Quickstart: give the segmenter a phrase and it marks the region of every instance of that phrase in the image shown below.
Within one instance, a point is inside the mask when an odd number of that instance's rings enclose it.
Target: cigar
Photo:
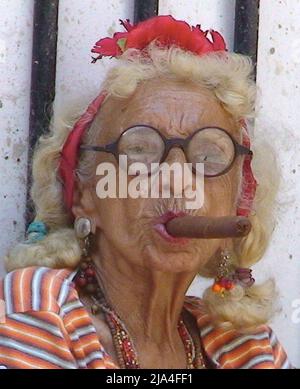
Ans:
[[[251,223],[248,218],[240,216],[213,217],[199,216],[184,216],[175,218],[166,223],[166,229],[169,234],[175,237],[200,238],[205,239],[217,239],[229,237],[243,237],[249,234],[251,227]]]

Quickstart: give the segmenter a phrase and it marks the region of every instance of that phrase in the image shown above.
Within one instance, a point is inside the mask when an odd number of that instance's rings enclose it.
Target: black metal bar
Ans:
[[[54,99],[55,93],[56,59],[57,39],[58,0],[35,0],[34,5],[33,47],[32,56],[31,93],[29,127],[29,147],[28,180],[27,213],[26,218],[28,222],[32,217],[32,207],[29,198],[29,192],[31,184],[31,166],[32,154],[37,141],[40,136],[48,131],[50,119],[52,114],[52,103]]]
[[[158,14],[158,0],[135,0],[134,11],[134,23],[136,23],[145,20]]]
[[[258,28],[259,24],[259,0],[236,0],[235,21],[235,30],[234,47],[234,51],[241,54],[247,55],[251,57],[256,68],[257,56]]]

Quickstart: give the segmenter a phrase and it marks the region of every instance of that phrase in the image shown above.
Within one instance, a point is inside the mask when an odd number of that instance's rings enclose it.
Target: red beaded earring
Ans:
[[[95,270],[92,259],[89,255],[90,244],[91,224],[90,220],[84,217],[79,217],[75,219],[74,228],[76,236],[80,242],[82,250],[82,257],[79,270],[75,278],[75,283],[78,288],[85,293],[94,294],[97,290],[97,283]]]

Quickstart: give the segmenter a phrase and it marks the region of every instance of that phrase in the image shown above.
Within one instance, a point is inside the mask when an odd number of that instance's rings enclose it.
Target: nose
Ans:
[[[170,188],[170,195],[175,196],[183,197],[183,193],[188,188],[185,188],[186,182],[189,180],[184,179],[185,170],[183,165],[187,162],[184,151],[179,147],[176,146],[171,149],[168,154],[164,162],[168,164],[170,167],[173,165],[175,169],[170,170],[170,182],[168,183]]]
[[[184,151],[178,146],[174,146],[169,152],[165,160],[168,164],[171,164],[175,162],[182,164],[182,165],[187,162]]]

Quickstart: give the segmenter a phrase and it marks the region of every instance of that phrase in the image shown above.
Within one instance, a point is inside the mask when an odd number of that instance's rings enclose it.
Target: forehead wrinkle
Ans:
[[[170,84],[166,85],[157,83],[149,89],[144,85],[139,86],[134,95],[124,101],[114,101],[110,109],[107,110],[104,122],[109,125],[109,134],[99,136],[111,141],[116,139],[126,128],[139,124],[145,124],[156,128],[167,137],[185,137],[197,130],[206,126],[216,126],[224,128],[233,134],[237,130],[233,126],[232,121],[224,110],[220,103],[213,94],[205,89],[201,90],[192,88],[188,90],[177,84]],[[115,116],[115,110],[119,112]]]
[[[184,120],[185,122],[185,113],[181,112],[178,116],[178,120],[174,119],[174,117],[164,115],[158,116],[160,115],[148,115],[150,116],[145,115],[144,118],[132,120],[132,123],[128,126],[126,128],[139,124],[146,125],[153,127],[160,131],[164,135],[167,137],[175,137],[179,135],[186,136],[199,128],[199,125],[185,125]],[[122,132],[125,128],[125,126],[123,126]]]
[[[178,106],[182,107],[182,102],[177,99],[179,98],[173,98],[175,104],[170,104],[166,106],[163,101],[156,100],[154,105],[149,106],[145,105],[139,105],[133,109],[128,111],[129,115],[124,118],[122,128],[124,129],[137,124],[145,124],[157,128],[167,136],[170,135],[174,135],[174,130],[181,135],[187,135],[203,126],[213,124],[205,118],[205,110],[201,105],[199,101],[198,109],[193,108],[186,105],[180,110]],[[190,97],[190,92],[185,93]]]

